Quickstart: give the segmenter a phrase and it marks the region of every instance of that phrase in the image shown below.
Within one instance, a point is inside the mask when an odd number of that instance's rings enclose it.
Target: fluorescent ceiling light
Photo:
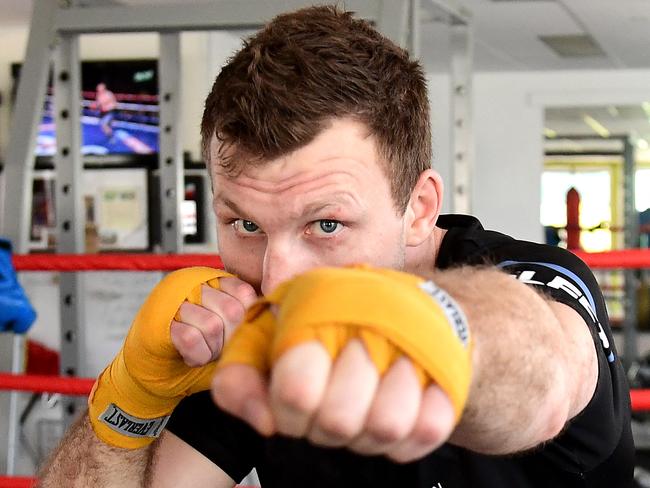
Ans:
[[[594,118],[588,115],[583,115],[583,121],[595,132],[599,135],[604,138],[609,138],[610,134],[610,131]]]

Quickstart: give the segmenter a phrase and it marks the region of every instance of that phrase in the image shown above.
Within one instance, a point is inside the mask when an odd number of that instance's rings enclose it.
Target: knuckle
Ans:
[[[177,313],[181,321],[184,322],[189,314],[191,314],[193,311],[197,306],[186,300],[179,306]]]
[[[195,367],[204,365],[207,361],[207,359],[202,357],[199,346],[202,340],[202,336],[197,330],[187,326],[182,332],[177,335],[174,345],[183,359],[183,362],[190,367]]]
[[[251,285],[245,282],[241,281],[236,286],[234,292],[235,296],[241,300],[249,299],[256,297],[255,291]]]
[[[227,368],[214,376],[211,387],[212,397],[215,403],[225,410],[231,412],[235,412],[239,410],[241,406],[241,397],[237,394],[241,385],[234,375],[224,374],[226,372]]]
[[[197,345],[198,345],[201,339],[201,334],[195,329],[191,327],[185,327],[178,336],[178,346],[182,349],[181,352],[188,351],[192,349]]]
[[[223,333],[223,320],[217,314],[211,314],[202,321],[201,328],[206,337],[211,339],[215,338],[219,338]]]
[[[426,415],[419,419],[410,435],[413,441],[420,445],[437,445],[443,442],[449,434],[449,428],[434,415]]]
[[[235,323],[239,322],[243,319],[244,311],[243,305],[239,301],[232,299],[223,300],[220,308],[225,321]]]
[[[392,443],[402,439],[408,434],[406,423],[400,422],[398,419],[384,418],[381,421],[375,422],[367,427],[368,434],[377,441],[383,443]]]
[[[238,278],[225,278],[220,281],[220,291],[227,294],[235,300],[239,302],[244,308],[257,298],[257,295],[252,285]]]
[[[277,400],[280,405],[290,410],[304,414],[309,414],[315,411],[318,402],[318,398],[308,382],[294,379],[285,382],[277,394]]]
[[[318,428],[329,436],[339,439],[351,439],[356,436],[361,429],[357,422],[353,419],[338,412],[321,414],[318,419]]]

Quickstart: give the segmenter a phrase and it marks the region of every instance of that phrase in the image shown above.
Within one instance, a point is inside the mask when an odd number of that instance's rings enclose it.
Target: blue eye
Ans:
[[[310,223],[308,229],[307,233],[315,237],[330,238],[338,235],[344,230],[345,226],[344,224],[337,220],[329,219],[320,219],[322,220],[317,220]]]
[[[242,220],[242,228],[248,232],[255,232],[260,228],[254,222],[246,220]]]
[[[320,220],[319,222],[319,226],[321,230],[325,233],[330,234],[335,232],[338,228],[340,224],[338,221],[332,220]]]
[[[235,219],[231,224],[236,232],[242,235],[254,235],[259,234],[262,232],[258,225],[252,221],[247,220],[243,219]]]

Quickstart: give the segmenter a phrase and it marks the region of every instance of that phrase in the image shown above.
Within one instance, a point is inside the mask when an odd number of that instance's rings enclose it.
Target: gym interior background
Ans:
[[[650,4],[644,0],[395,0],[411,8],[410,40],[426,69],[431,95],[435,166],[447,184],[446,212],[470,209],[486,226],[523,239],[569,245],[574,237],[583,251],[598,252],[650,246]],[[154,253],[163,250],[158,155],[164,150],[160,107],[159,36],[158,32],[94,33],[78,35],[81,82],[81,138],[84,168],[80,179],[85,253]],[[199,129],[203,100],[222,64],[259,21],[254,15],[248,26],[243,20],[238,29],[190,30],[179,33],[179,100],[173,116],[183,171],[179,253],[218,253],[210,204],[211,189],[201,162]],[[77,347],[82,350],[75,374],[93,378],[114,355],[136,309],[162,272],[80,272],[77,284],[84,289],[78,316],[93,317],[92,324],[85,324]],[[29,476],[60,436],[65,423],[62,398],[57,394],[1,393],[0,398],[0,474]],[[0,24],[0,236],[22,218],[8,195],[22,182],[11,180],[8,161],[20,76],[30,35],[34,1],[3,0]],[[43,84],[44,104],[32,107],[38,126],[34,147],[30,183],[23,191],[31,194],[28,222],[21,223],[27,233],[26,244],[15,249],[18,254],[47,254],[59,252],[60,220],[55,203],[57,175],[53,157],[57,147],[52,80]],[[650,298],[648,270],[597,270],[634,386],[645,387],[650,383],[649,351]],[[66,362],[54,354],[61,350],[59,272],[25,271],[18,276],[39,316],[27,335],[32,366],[51,373]],[[458,12],[469,21],[469,53],[456,66],[448,12]],[[115,93],[118,104],[114,134],[102,134],[102,112],[96,97],[100,82]],[[152,5],[175,6],[168,0],[89,0],[67,3],[76,8],[135,9]],[[644,449],[650,446],[645,414],[636,414],[635,436],[640,452],[638,486],[650,486],[643,471]],[[6,334],[0,334],[0,370],[15,371],[15,342]],[[567,195],[572,188],[578,191],[580,220],[567,217]],[[274,3],[277,12],[300,5],[299,0],[258,1],[260,10]],[[462,134],[458,132],[458,94],[464,95]],[[234,1],[222,0],[210,3],[239,10]],[[348,1],[349,8],[383,3]],[[460,91],[454,75],[468,76]],[[459,147],[467,164],[459,170]],[[200,8],[201,1],[182,2]],[[467,185],[459,196],[459,180]],[[18,414],[5,417],[4,408]]]

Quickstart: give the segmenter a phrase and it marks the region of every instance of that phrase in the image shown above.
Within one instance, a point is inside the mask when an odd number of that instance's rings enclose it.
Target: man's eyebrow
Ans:
[[[215,199],[217,202],[226,206],[235,213],[242,216],[246,216],[248,212],[244,212],[236,203],[225,197],[221,195],[216,195]]]
[[[327,209],[331,207],[339,207],[339,202],[314,202],[306,205],[301,211],[301,215],[311,215],[320,213]]]
[[[306,204],[301,213],[303,215],[308,215],[317,214],[332,207],[336,208],[347,207],[347,208],[357,206],[357,202],[356,199],[346,193],[342,194],[338,194],[327,200],[319,200]]]
[[[319,200],[311,202],[305,205],[294,217],[295,218],[302,216],[314,215],[324,211],[331,207],[338,208],[342,206],[346,206],[346,202],[352,202],[355,206],[357,203],[356,199],[346,194],[339,194],[327,200]],[[215,202],[219,204],[227,207],[233,212],[239,216],[250,220],[250,215],[239,207],[236,203],[223,195],[217,194],[215,197]]]

